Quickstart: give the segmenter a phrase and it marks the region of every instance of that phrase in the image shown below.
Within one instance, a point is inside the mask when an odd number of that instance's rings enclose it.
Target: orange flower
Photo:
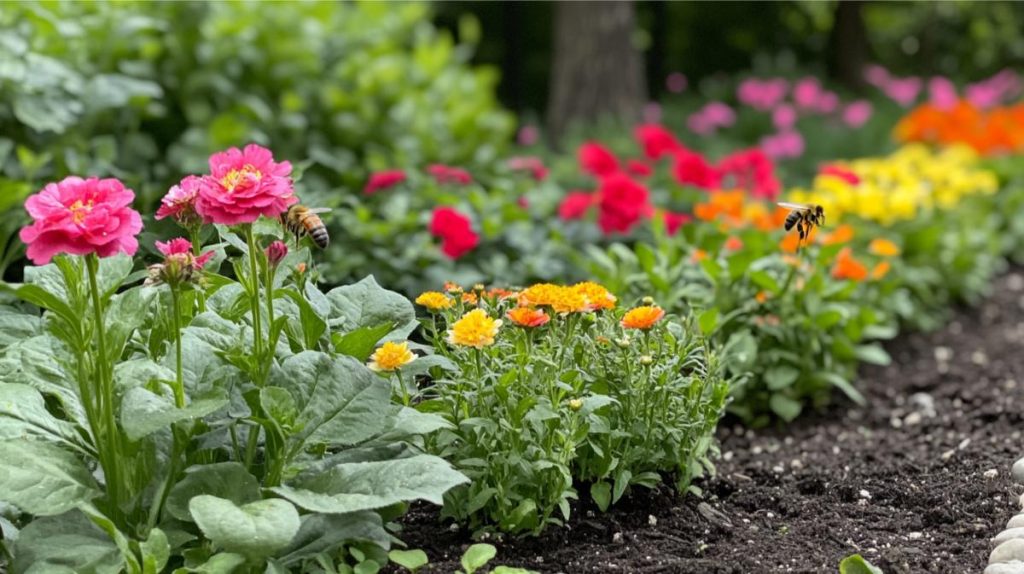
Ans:
[[[602,285],[590,281],[578,283],[571,288],[586,299],[588,308],[592,310],[602,310],[613,309],[618,299],[612,294]]]
[[[884,257],[894,257],[900,255],[901,251],[898,245],[889,240],[881,238],[876,238],[871,241],[869,245],[869,250],[872,254]]]
[[[846,244],[854,238],[854,230],[852,226],[844,224],[835,228],[832,232],[825,235],[821,238],[821,244],[826,245]]]
[[[665,314],[664,310],[656,306],[641,306],[630,310],[625,315],[621,321],[621,325],[627,329],[636,329],[647,330],[663,318]]]
[[[520,293],[518,302],[520,306],[550,306],[555,312],[562,313],[581,312],[589,309],[587,298],[572,288],[545,283],[531,286]]]
[[[571,288],[567,287],[560,287],[556,293],[550,304],[552,310],[558,313],[569,313],[586,311],[590,309],[588,300],[585,296]]]
[[[691,261],[695,262],[699,262],[704,260],[708,258],[708,254],[705,250],[697,248],[699,249],[695,249],[691,255]]]
[[[519,306],[550,306],[557,296],[558,291],[561,287],[548,283],[542,283],[533,285],[519,293],[518,302]]]
[[[498,288],[493,288],[486,292],[486,298],[493,300],[504,300],[508,298],[514,297],[518,295],[518,293],[506,289]]]
[[[548,323],[551,317],[541,310],[527,307],[517,307],[507,312],[507,317],[515,324],[522,327],[529,328],[538,327]]]
[[[463,288],[459,285],[453,282],[448,281],[444,283],[444,288],[447,293],[454,294],[459,294],[463,292]]]
[[[474,306],[478,304],[478,295],[474,292],[464,292],[462,295],[462,302],[468,305]]]
[[[861,281],[868,277],[868,270],[864,265],[853,257],[852,250],[848,247],[844,247],[837,256],[835,264],[832,270],[832,276],[837,279],[842,280],[846,280]]]
[[[424,307],[431,311],[436,311],[450,308],[454,303],[453,299],[442,293],[433,291],[423,293],[416,298],[415,303]]]
[[[945,145],[960,143],[968,145],[981,154],[989,155],[1010,153],[1024,150],[1024,104],[990,108],[986,110],[979,109],[966,100],[961,100],[953,108],[941,109],[931,104],[924,104],[914,109],[900,121],[894,130],[897,139],[903,142],[917,141]]]
[[[759,291],[755,297],[756,301],[760,304],[764,304],[769,298],[769,294],[765,291]]]
[[[871,280],[880,280],[884,278],[890,270],[891,266],[889,261],[881,261],[875,265],[871,273]]]
[[[742,241],[739,237],[735,236],[731,236],[724,242],[724,249],[731,251],[736,251],[742,249],[743,245]]]
[[[741,190],[712,192],[708,194],[708,201],[696,204],[694,208],[694,215],[699,219],[706,221],[711,221],[723,216],[733,221],[742,221],[745,193]]]

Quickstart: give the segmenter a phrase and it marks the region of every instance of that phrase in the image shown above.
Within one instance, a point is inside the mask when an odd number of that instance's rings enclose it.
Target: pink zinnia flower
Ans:
[[[645,154],[649,159],[656,160],[665,155],[671,154],[683,147],[671,131],[660,125],[656,124],[644,124],[636,127],[634,131],[635,137],[643,149]]]
[[[702,112],[706,120],[715,127],[730,127],[735,123],[736,117],[735,113],[729,105],[719,101],[714,101],[706,104],[703,109]]]
[[[468,171],[461,168],[439,164],[431,164],[426,171],[440,184],[446,184],[467,185],[472,183],[472,178]]]
[[[548,176],[548,170],[544,165],[540,158],[532,156],[526,156],[522,157],[514,157],[509,159],[506,164],[510,170],[529,172],[532,177],[537,181],[543,181]]]
[[[144,284],[151,285],[166,283],[174,286],[183,282],[188,283],[197,279],[196,275],[213,256],[213,250],[198,256],[194,255],[191,242],[183,238],[175,238],[168,242],[155,242],[157,249],[165,256],[164,263],[155,264],[148,267],[148,277]]]
[[[831,91],[825,90],[820,93],[814,107],[817,112],[821,114],[830,114],[836,111],[839,106],[839,98],[837,94]]]
[[[677,94],[685,91],[687,84],[687,79],[685,75],[680,72],[671,72],[666,78],[666,87],[669,92]]]
[[[174,217],[177,222],[188,225],[195,216],[195,204],[201,181],[200,177],[193,175],[188,175],[177,185],[173,186],[163,198],[155,216],[158,221],[167,217]]]
[[[871,117],[873,113],[873,108],[871,103],[866,100],[856,100],[845,107],[842,112],[842,120],[849,128],[858,128],[864,125]]]
[[[578,191],[574,191],[567,194],[560,204],[558,210],[559,217],[563,220],[569,221],[583,218],[592,206],[596,203],[597,199],[596,194]]]
[[[678,182],[682,185],[689,185],[708,190],[718,189],[721,181],[721,176],[718,170],[701,154],[687,150],[683,150],[675,153],[675,163],[673,169],[673,174]]]
[[[782,78],[768,79],[749,78],[740,84],[737,91],[737,97],[741,103],[760,111],[768,111],[782,101],[788,89],[788,82]]]
[[[805,77],[798,81],[794,87],[793,92],[793,99],[797,106],[801,108],[811,110],[816,109],[818,101],[822,91],[819,81],[813,77]]]
[[[205,264],[214,256],[215,252],[211,251],[195,256],[193,252],[193,246],[189,240],[182,238],[176,238],[166,242],[155,241],[155,244],[158,250],[168,259],[176,258],[182,261],[186,261],[197,269],[202,269]]]
[[[395,169],[391,170],[386,170],[375,172],[371,174],[363,191],[364,194],[369,195],[381,190],[387,189],[407,180],[407,174],[402,170]]]
[[[469,217],[450,207],[439,207],[434,210],[429,228],[431,234],[442,239],[441,251],[451,259],[457,259],[476,248],[479,243],[479,235],[473,231]]]
[[[289,250],[287,246],[283,241],[278,240],[271,243],[265,250],[265,255],[271,267],[276,267],[287,255]]]
[[[991,108],[999,104],[1003,94],[1000,90],[986,82],[978,82],[980,83],[970,84],[965,88],[965,96],[968,101],[976,107],[983,109]]]
[[[59,182],[47,184],[40,192],[29,197],[24,205],[34,222],[20,230],[20,238],[27,246],[27,257],[37,265],[48,264],[57,253],[79,255],[96,254],[100,257],[108,257],[121,252],[134,255],[138,247],[136,236],[143,228],[140,214],[129,207],[136,196],[117,179],[82,178],[70,176]]]
[[[582,144],[578,151],[578,159],[581,169],[586,172],[598,177],[608,176],[615,173],[619,170],[619,162],[615,155],[609,150],[598,142],[593,141],[589,141]]]
[[[647,189],[624,174],[616,173],[602,180],[597,193],[599,210],[598,223],[604,234],[621,233],[627,233],[643,217],[652,211],[649,202],[649,194]]]
[[[865,67],[864,72],[864,79],[870,84],[882,90],[891,80],[891,76],[887,70],[879,65],[870,65]]]
[[[676,234],[681,227],[692,220],[692,217],[688,214],[665,211],[663,214],[663,218],[667,234],[671,236]]]
[[[903,107],[907,107],[914,103],[922,87],[922,82],[920,78],[914,77],[909,77],[905,78],[894,78],[890,79],[889,83],[883,87],[883,91],[894,101]]]
[[[626,170],[632,175],[640,177],[645,177],[650,176],[653,172],[653,168],[648,164],[640,160],[633,159],[627,161]]]
[[[772,121],[776,129],[781,131],[790,129],[795,125],[797,118],[797,114],[794,108],[786,103],[775,108],[772,113]]]
[[[760,146],[764,151],[767,156],[773,159],[795,158],[802,155],[804,151],[804,140],[801,134],[796,131],[784,131],[779,133],[764,137],[760,142]]]
[[[256,144],[249,144],[242,150],[235,148],[214,154],[209,158],[210,175],[202,177],[195,203],[196,210],[206,222],[227,225],[252,223],[262,216],[273,218],[280,216],[292,205],[298,202],[290,175],[293,166],[288,162],[275,162],[270,151]]]
[[[928,83],[930,101],[932,105],[941,110],[950,110],[955,107],[959,99],[956,87],[952,81],[945,77],[939,76],[931,78]]]

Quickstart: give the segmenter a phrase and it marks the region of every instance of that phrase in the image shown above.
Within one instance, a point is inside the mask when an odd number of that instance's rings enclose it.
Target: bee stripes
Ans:
[[[296,204],[290,207],[281,217],[281,222],[285,229],[294,234],[297,240],[303,236],[308,236],[319,248],[324,249],[328,247],[330,238],[326,227],[321,218],[318,214],[330,211],[329,209],[318,208],[312,209],[300,204]]]

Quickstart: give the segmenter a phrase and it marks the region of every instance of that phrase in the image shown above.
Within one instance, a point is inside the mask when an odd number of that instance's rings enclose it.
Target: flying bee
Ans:
[[[319,214],[329,212],[329,208],[312,208],[299,204],[295,204],[290,207],[287,212],[281,215],[281,222],[285,229],[295,235],[297,244],[302,236],[308,235],[319,248],[326,249],[329,244],[329,235],[325,225]]]
[[[800,241],[809,238],[811,232],[814,227],[824,225],[825,219],[824,209],[821,205],[780,202],[778,205],[791,210],[785,220],[784,227],[788,233],[795,225],[798,232]]]

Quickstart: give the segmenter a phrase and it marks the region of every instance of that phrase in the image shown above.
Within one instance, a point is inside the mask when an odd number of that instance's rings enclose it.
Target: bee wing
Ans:
[[[330,208],[310,208],[307,213],[315,214],[328,213],[332,211],[332,209]]]
[[[806,211],[811,209],[811,206],[804,204],[800,204],[785,202],[778,202],[777,205],[789,209],[799,211]]]

